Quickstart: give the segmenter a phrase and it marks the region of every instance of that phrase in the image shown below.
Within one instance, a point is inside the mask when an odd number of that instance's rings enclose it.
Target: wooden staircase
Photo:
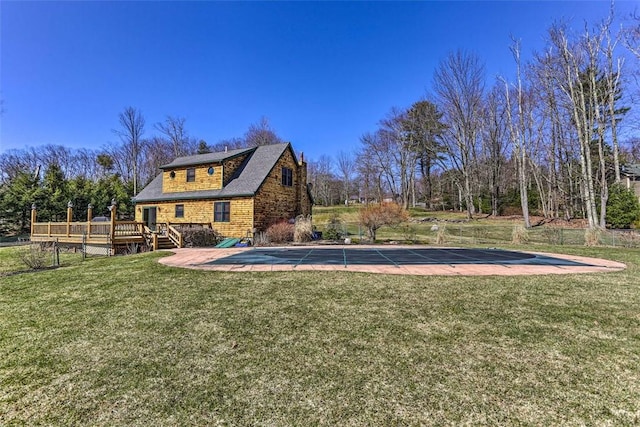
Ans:
[[[157,238],[157,247],[154,248],[154,250],[167,249],[173,249],[179,247],[167,236],[163,236],[159,235]]]
[[[144,226],[144,236],[148,246],[155,250],[180,248],[184,246],[183,238],[180,232],[175,227],[168,223],[164,224],[158,223],[156,231],[152,231],[146,226]]]

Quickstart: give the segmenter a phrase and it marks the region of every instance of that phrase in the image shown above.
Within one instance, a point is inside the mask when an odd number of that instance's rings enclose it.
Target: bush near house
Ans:
[[[215,246],[221,239],[221,235],[213,229],[204,227],[192,226],[188,227],[178,227],[183,237],[185,247],[198,247]]]
[[[267,240],[271,243],[285,243],[294,241],[295,225],[284,220],[273,224],[267,228],[266,233]]]
[[[324,239],[329,240],[341,240],[344,236],[344,228],[343,223],[339,216],[334,213],[330,217],[327,221],[323,236]]]
[[[298,243],[309,242],[313,240],[313,230],[312,219],[310,215],[306,216],[300,215],[296,217],[294,234],[294,241]]]

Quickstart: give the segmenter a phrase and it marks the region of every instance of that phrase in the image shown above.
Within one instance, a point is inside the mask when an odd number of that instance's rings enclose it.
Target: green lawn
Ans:
[[[522,221],[507,217],[494,218],[480,215],[469,221],[464,212],[437,211],[428,211],[418,208],[410,208],[409,213],[411,220],[394,227],[384,226],[378,230],[376,238],[377,243],[389,242],[435,244],[437,240],[438,231],[432,228],[436,224],[444,235],[445,243],[449,245],[466,246],[488,245],[493,246],[509,245],[513,240],[514,227],[522,225]],[[361,205],[333,206],[328,207],[314,206],[313,213],[313,225],[318,231],[326,232],[329,219],[337,216],[341,223],[340,229],[344,235],[348,234],[355,243],[368,241],[365,228],[359,224],[358,213]],[[527,233],[530,244],[539,245],[582,246],[585,242],[585,229],[577,227],[570,227],[553,223],[530,228]],[[599,243],[604,246],[640,248],[640,237],[637,233],[618,230],[605,230],[600,234]]]
[[[227,273],[182,270],[157,264],[159,253],[88,260],[54,270],[0,277],[0,425],[561,425],[636,425],[640,424],[640,250],[566,247],[563,252],[614,259],[629,264],[624,272],[604,274],[516,277],[425,277],[372,275],[341,272]],[[15,248],[0,249],[0,263],[4,261]]]
[[[0,247],[0,278],[6,275],[24,271],[29,269],[26,264],[22,261],[22,255],[28,255],[34,251],[39,252],[42,257],[45,268],[52,267],[54,261],[53,256],[53,252],[38,251],[37,245],[23,245],[21,246],[6,247],[4,248]],[[67,266],[76,265],[82,262],[81,254],[69,252],[63,249],[59,252],[60,263]]]

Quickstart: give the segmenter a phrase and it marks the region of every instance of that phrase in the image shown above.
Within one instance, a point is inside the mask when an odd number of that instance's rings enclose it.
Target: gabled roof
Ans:
[[[252,148],[238,149],[227,151],[202,154],[180,157],[177,158],[168,164],[159,167],[164,170],[180,167],[200,165],[202,164],[217,163],[236,157],[255,150],[257,148]]]
[[[223,189],[162,193],[162,173],[153,180],[132,200],[136,203],[158,201],[228,198],[243,196],[252,196],[256,193],[286,149],[293,151],[289,143],[280,144],[266,145],[244,150],[234,150],[224,153],[213,153],[178,158],[161,169],[165,169],[211,163],[215,161],[220,161],[246,153],[249,154],[236,171],[227,184]],[[231,155],[226,157],[222,155]]]
[[[621,171],[623,175],[627,176],[631,176],[640,177],[640,164],[631,164],[629,165],[625,165],[621,166]]]

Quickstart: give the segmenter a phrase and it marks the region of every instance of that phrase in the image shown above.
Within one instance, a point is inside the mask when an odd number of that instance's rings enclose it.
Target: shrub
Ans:
[[[376,237],[376,233],[379,228],[383,226],[396,226],[403,222],[408,220],[409,216],[406,210],[398,204],[390,202],[386,202],[379,204],[371,204],[360,209],[359,214],[360,223],[367,229],[370,239],[375,241]]]
[[[417,240],[417,232],[415,228],[409,224],[402,226],[401,230],[404,240],[406,241],[415,243]]]
[[[311,216],[300,215],[296,218],[294,232],[294,242],[308,242],[313,240],[313,229],[312,220]]]
[[[130,243],[128,244],[127,244],[123,251],[124,256],[125,255],[130,255],[139,253],[145,251],[143,245],[142,245],[138,243]]]
[[[445,244],[446,242],[446,227],[443,225],[437,228],[436,240],[436,244],[441,245]]]
[[[323,234],[323,238],[327,240],[340,240],[344,237],[342,221],[338,215],[334,213],[328,220]]]
[[[630,228],[635,221],[640,221],[640,203],[634,192],[625,188],[621,185],[612,185],[609,189],[609,197],[607,203],[606,222],[612,228]]]
[[[215,246],[221,239],[220,234],[213,229],[202,227],[180,227],[179,230],[183,237],[184,245],[186,247],[198,247]]]
[[[528,242],[529,240],[529,231],[522,225],[517,225],[513,227],[512,236],[512,243],[515,244],[524,244]]]
[[[47,251],[39,244],[30,244],[27,250],[21,251],[19,252],[20,260],[29,268],[35,270],[42,269],[46,267]]]
[[[295,230],[295,225],[290,223],[286,221],[280,221],[269,226],[266,231],[266,235],[271,243],[283,243],[292,242],[294,238]]]
[[[584,239],[585,243],[585,246],[598,246],[600,242],[601,232],[602,231],[598,228],[589,228],[585,229],[585,235]]]
[[[558,228],[548,227],[542,228],[542,234],[547,240],[549,244],[557,245],[562,243],[562,229]]]
[[[258,232],[254,234],[253,245],[256,246],[267,246],[271,243],[265,232]]]

